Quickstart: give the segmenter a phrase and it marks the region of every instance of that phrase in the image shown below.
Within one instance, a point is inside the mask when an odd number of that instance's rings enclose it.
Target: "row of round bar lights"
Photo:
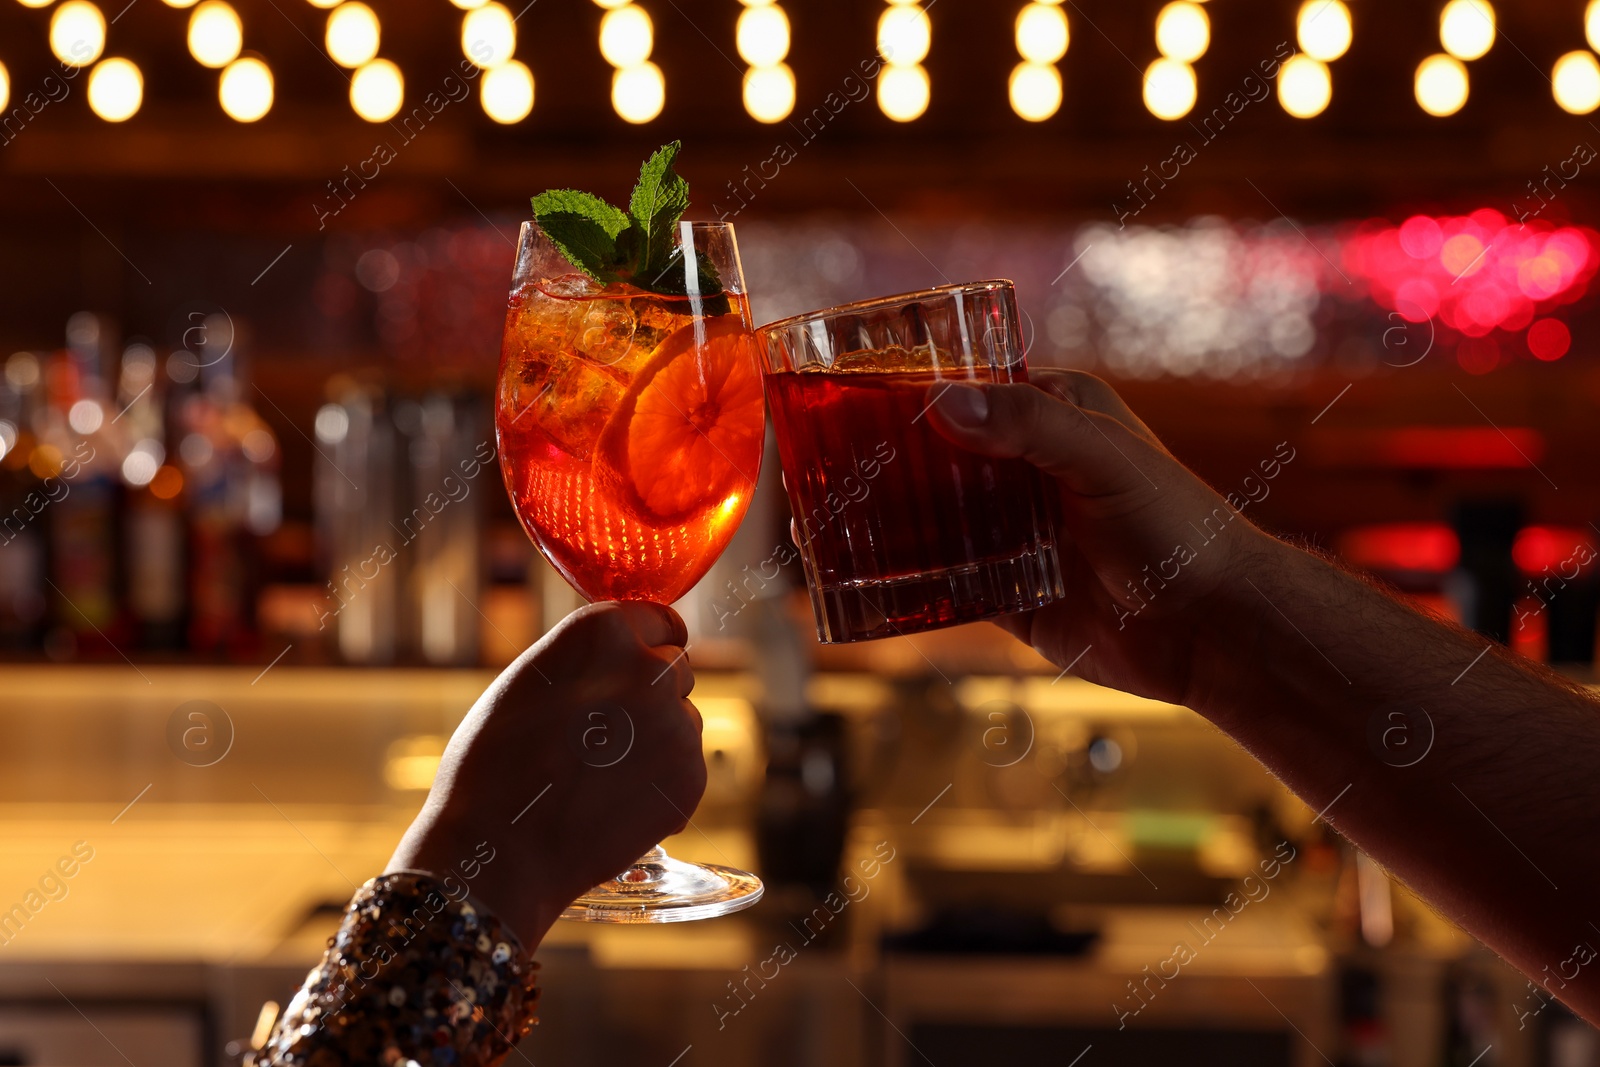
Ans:
[[[926,11],[916,0],[888,0],[889,7],[880,15],[877,30],[877,51],[886,64],[880,71],[877,82],[877,100],[882,112],[893,121],[909,122],[919,118],[928,108],[931,92],[930,78],[922,63],[931,49],[931,21]]]
[[[133,116],[142,105],[143,85],[142,74],[136,64],[124,58],[103,56],[107,35],[107,23],[100,9],[88,0],[67,0],[52,15],[48,34],[51,51],[62,64],[73,67],[91,66],[86,93],[92,112],[107,122],[121,122]],[[9,103],[9,75],[0,64],[0,110]],[[53,0],[23,0],[24,7],[47,7]]]
[[[461,45],[467,59],[482,70],[480,86],[480,103],[485,113],[494,121],[507,125],[519,122],[530,114],[535,101],[535,84],[531,68],[514,57],[517,44],[516,19],[505,5],[493,0],[452,0],[453,5],[467,12],[462,22]]]
[[[168,5],[177,8],[193,8],[189,19],[187,42],[192,57],[203,66],[221,71],[218,90],[220,103],[227,116],[241,123],[255,122],[268,114],[274,102],[275,88],[272,72],[263,59],[256,55],[243,53],[243,26],[239,15],[226,0],[204,0],[197,5],[194,0],[164,0]]]
[[[601,54],[614,69],[611,96],[613,108],[620,117],[632,124],[647,123],[660,115],[665,103],[665,80],[661,69],[650,60],[654,41],[652,20],[645,9],[631,0],[595,0],[596,4],[606,10],[601,20],[599,42]]]
[[[1555,62],[1551,79],[1554,98],[1563,109],[1574,114],[1588,114],[1600,107],[1600,65],[1594,52],[1600,52],[1600,0],[1590,0],[1585,12],[1585,35],[1591,50],[1581,49],[1566,53]]]
[[[1062,79],[1056,65],[1066,53],[1070,38],[1067,20],[1058,0],[1035,0],[1021,9],[1015,23],[1015,44],[1021,60],[1013,69],[1008,80],[1008,92],[1011,105],[1016,114],[1028,121],[1039,122],[1048,119],[1058,111],[1062,101]]]
[[[1282,63],[1277,76],[1277,93],[1280,105],[1290,115],[1299,118],[1311,118],[1325,110],[1332,97],[1332,79],[1329,65],[1347,52],[1352,41],[1353,27],[1349,8],[1340,0],[1304,0],[1297,15],[1296,32],[1300,51]]]
[[[764,123],[776,123],[788,117],[793,109],[796,96],[796,81],[791,68],[784,62],[789,51],[791,34],[787,16],[779,4],[771,0],[741,0],[743,7],[736,26],[736,44],[738,53],[749,66],[743,77],[742,92],[745,109],[755,119]]]
[[[1439,35],[1444,52],[1431,55],[1420,63],[1415,73],[1414,90],[1417,103],[1428,114],[1439,117],[1455,114],[1465,105],[1469,91],[1469,78],[1466,63],[1484,56],[1493,45],[1496,34],[1496,15],[1488,0],[1449,0],[1441,12]]]
[[[325,23],[324,44],[327,55],[336,64],[353,72],[349,77],[349,98],[352,109],[364,120],[375,123],[387,121],[400,111],[404,98],[404,76],[395,62],[378,57],[381,39],[381,25],[374,10],[360,0],[309,0],[314,7],[330,9]]]
[[[1209,18],[1201,5],[1190,0],[1174,0],[1162,8],[1157,17],[1155,31],[1156,43],[1160,56],[1146,68],[1143,80],[1143,100],[1148,110],[1157,117],[1174,121],[1187,115],[1194,105],[1197,97],[1197,81],[1192,64],[1205,54],[1210,42]]]

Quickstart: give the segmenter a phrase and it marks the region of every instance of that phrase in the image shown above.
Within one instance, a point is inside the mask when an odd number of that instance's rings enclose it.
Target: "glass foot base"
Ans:
[[[670,858],[658,847],[616,878],[595,887],[563,911],[560,918],[571,921],[629,924],[663,923],[699,920],[731,914],[756,904],[765,888],[757,876],[727,866],[687,863]]]

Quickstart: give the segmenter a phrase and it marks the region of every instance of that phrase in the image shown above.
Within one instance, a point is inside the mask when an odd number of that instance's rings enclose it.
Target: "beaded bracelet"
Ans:
[[[422,873],[400,871],[367,881],[356,893],[328,950],[284,1011],[254,1062],[260,1067],[336,1067],[377,1064],[418,1067],[493,1067],[536,1022],[538,965],[529,960],[517,937],[489,912],[473,905],[460,884],[453,894],[444,882]]]

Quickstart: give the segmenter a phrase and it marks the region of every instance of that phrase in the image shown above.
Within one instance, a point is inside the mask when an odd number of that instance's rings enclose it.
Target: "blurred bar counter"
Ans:
[[[1184,1048],[1188,1062],[1317,1063],[1323,1050],[1380,1044],[1396,1067],[1434,1065],[1452,1044],[1494,1042],[1498,1064],[1543,1064],[1544,1030],[1518,1026],[1524,983],[1360,859],[1234,745],[1189,711],[1045,674],[942,675],[907,664],[904,673],[827,670],[809,678],[805,703],[839,729],[831,751],[808,739],[792,761],[754,675],[704,668],[693,697],[705,716],[709,788],[689,830],[667,844],[676,855],[755,868],[771,886],[760,906],[730,920],[659,927],[557,926],[544,943],[545,1020],[526,1048],[536,1062],[671,1061],[686,1049],[724,1063],[829,1064],[996,1063],[1066,1054],[1103,1041],[1111,1062],[1145,1063]],[[246,1041],[264,1000],[283,1002],[328,939],[354,886],[380,869],[421,802],[450,733],[493,676],[489,671],[124,666],[6,666],[0,847],[0,1036],[23,1033],[56,1064],[103,1062],[49,1043],[50,1026],[83,1010],[119,1045],[154,1048],[192,1042],[194,1059],[170,1051],[164,1062],[222,1063],[225,1043]],[[842,797],[835,853],[824,847],[830,817],[807,798]],[[779,769],[793,764],[803,796],[785,792]],[[507,787],[507,824],[530,800]]]

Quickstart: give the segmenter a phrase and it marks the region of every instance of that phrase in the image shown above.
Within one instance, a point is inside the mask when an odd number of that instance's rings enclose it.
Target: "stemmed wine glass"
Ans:
[[[765,426],[762,383],[753,345],[750,310],[731,224],[678,222],[667,277],[651,277],[648,290],[621,281],[602,286],[575,268],[533,221],[521,228],[500,364],[496,419],[501,467],[514,508],[533,543],[574,588],[589,599],[676,601],[701,579],[728,545],[747,509],[759,470]],[[684,921],[727,914],[755,904],[764,889],[756,876],[733,868],[677,862],[657,846],[624,872],[578,899],[561,917],[594,922],[633,923]]]

